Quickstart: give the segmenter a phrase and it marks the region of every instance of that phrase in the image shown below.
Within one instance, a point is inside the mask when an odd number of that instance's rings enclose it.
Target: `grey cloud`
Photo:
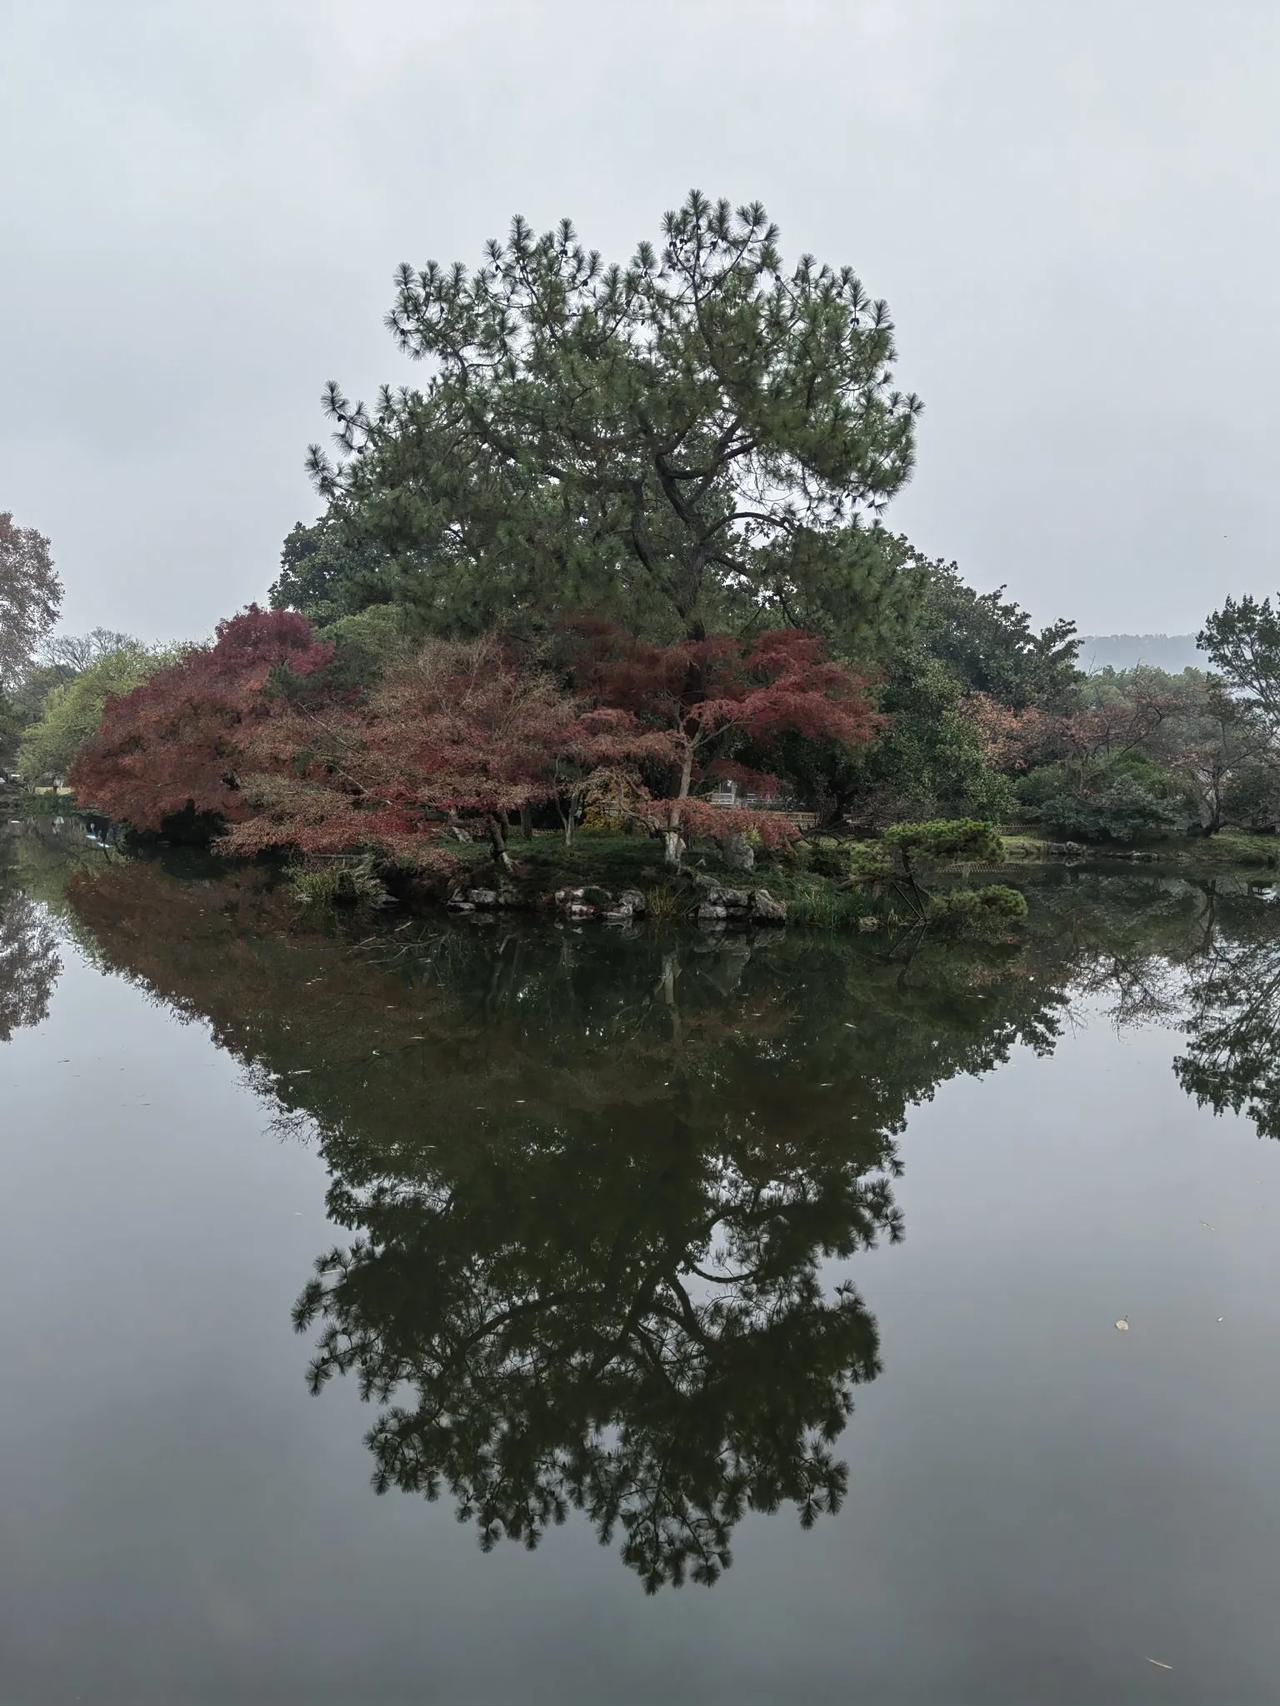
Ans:
[[[150,637],[196,634],[267,587],[287,527],[317,508],[301,468],[305,444],[323,433],[317,394],[331,374],[358,395],[406,372],[380,325],[398,260],[472,258],[517,208],[541,226],[568,212],[591,243],[621,257],[689,187],[767,202],[790,253],[854,264],[898,320],[901,379],[926,398],[918,474],[889,519],[985,587],[1003,581],[1041,617],[1072,613],[1086,630],[1191,628],[1226,591],[1270,589],[1278,498],[1272,472],[1269,382],[1280,348],[1273,307],[1278,11],[1265,0],[1206,8],[1194,0],[1051,6],[1012,0],[757,5],[722,3],[335,4],[0,0],[0,374],[0,505],[51,535],[68,592],[67,623],[132,628]]]

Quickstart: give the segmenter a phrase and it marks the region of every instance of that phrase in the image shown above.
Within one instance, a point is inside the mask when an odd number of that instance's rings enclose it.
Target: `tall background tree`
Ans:
[[[1208,618],[1196,641],[1232,691],[1266,717],[1275,732],[1280,733],[1280,609],[1274,608],[1271,598],[1259,599],[1246,595],[1238,600],[1230,598]]]
[[[939,560],[923,564],[923,581],[916,624],[917,636],[931,654],[940,660],[966,691],[983,693],[1013,708],[1062,708],[1080,679],[1075,622],[1063,618],[1036,630],[1028,613],[1007,596],[1003,586],[981,595],[964,581],[956,564]]]
[[[73,634],[60,634],[50,637],[41,648],[41,661],[46,665],[67,669],[77,674],[83,673],[108,656],[136,647],[141,643],[125,632],[98,626],[81,635]]]
[[[77,674],[51,688],[38,718],[23,733],[17,755],[17,767],[24,781],[31,785],[68,775],[83,748],[97,735],[107,703],[132,691],[163,667],[176,661],[177,651],[152,648],[127,635],[100,629],[85,637],[67,636],[49,646],[48,652],[67,661],[63,667],[72,668],[71,658],[81,659]]]
[[[0,513],[0,692],[11,693],[19,684],[38,647],[56,622],[61,603],[62,587],[53,565],[49,541],[33,528],[18,527],[9,511]]]

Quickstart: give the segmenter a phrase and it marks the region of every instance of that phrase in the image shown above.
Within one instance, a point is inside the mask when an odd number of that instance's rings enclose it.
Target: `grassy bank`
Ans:
[[[787,905],[789,923],[849,927],[873,908],[867,895],[789,861],[759,861],[753,871],[745,872],[729,867],[711,851],[691,853],[678,873],[664,862],[662,843],[658,838],[584,831],[568,847],[558,835],[537,835],[528,841],[516,836],[510,842],[514,886],[530,899],[566,888],[635,889],[645,894],[651,916],[677,920],[692,915],[708,883],[739,889],[763,888]],[[475,870],[477,882],[490,880],[494,872],[487,845],[477,842],[449,849]]]
[[[1000,935],[1025,912],[1025,902],[1004,892],[1003,905],[988,881],[964,918],[954,878],[964,882],[975,865],[934,863],[942,892],[933,900],[905,874],[886,883],[882,867],[872,875],[866,853],[879,851],[870,843],[819,840],[789,855],[758,854],[754,869],[743,870],[726,863],[713,843],[694,848],[677,871],[665,862],[659,838],[583,831],[569,847],[557,835],[514,836],[509,843],[510,873],[497,872],[486,844],[476,842],[452,849],[464,868],[450,877],[390,884],[394,897],[411,906],[447,899],[477,906],[548,910],[564,890],[563,907],[577,899],[604,916],[617,916],[629,890],[644,896],[643,914],[651,920],[674,923],[708,918],[707,908],[726,903],[731,921],[769,911],[765,898],[785,906],[785,921],[792,926],[840,930],[876,930],[924,922],[927,908],[930,926],[950,935]],[[330,899],[333,885],[313,869],[298,880],[308,900]]]

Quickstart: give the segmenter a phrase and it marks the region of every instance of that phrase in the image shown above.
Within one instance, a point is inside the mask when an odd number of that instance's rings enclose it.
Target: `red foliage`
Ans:
[[[740,806],[718,805],[696,797],[649,801],[640,815],[656,829],[663,832],[678,832],[683,839],[715,841],[723,845],[731,836],[756,834],[764,848],[775,850],[789,845],[800,839],[800,833],[784,813],[776,811],[753,811]]]
[[[229,851],[250,852],[286,844],[314,854],[375,848],[401,862],[420,866],[437,858],[432,850],[454,819],[479,820],[498,853],[503,849],[506,813],[553,798],[575,770],[634,758],[646,743],[628,716],[613,709],[592,709],[561,692],[549,676],[522,669],[491,639],[467,644],[429,642],[417,655],[395,664],[363,704],[283,711],[259,727],[252,750],[259,769],[247,787],[259,814],[233,829],[222,843]]]
[[[299,679],[311,676],[331,661],[332,647],[318,643],[306,618],[291,612],[271,612],[254,607],[218,625],[213,645],[193,648],[132,692],[108,703],[99,732],[79,758],[69,780],[80,801],[140,829],[160,830],[164,820],[189,808],[233,822],[251,810],[240,787],[244,754],[256,724],[269,715],[276,701],[268,686],[278,671]]]
[[[1009,774],[1018,774],[1062,756],[1066,746],[1069,719],[1048,713],[1036,707],[1016,710],[983,693],[974,692],[963,701],[963,712],[979,734],[991,762],[996,769]]]
[[[964,700],[963,710],[980,734],[992,763],[1006,773],[1017,774],[1044,764],[1066,759],[1084,762],[1113,759],[1144,745],[1167,718],[1179,712],[1178,696],[1162,692],[1160,687],[1138,680],[1130,683],[1124,692],[1098,694],[1094,703],[1067,713],[1053,714],[1034,707],[1016,711],[979,692]]]
[[[223,820],[225,850],[245,854],[287,846],[312,855],[368,850],[419,868],[441,863],[441,842],[465,822],[480,825],[502,856],[507,814],[557,799],[570,826],[579,801],[610,774],[629,817],[656,830],[717,837],[754,829],[772,847],[794,836],[780,815],[713,806],[690,795],[696,782],[732,773],[768,793],[775,779],[734,764],[735,740],[763,750],[784,731],[857,748],[871,741],[879,725],[861,678],[828,657],[816,637],[793,631],[767,633],[748,645],[723,637],[664,648],[642,645],[596,623],[571,629],[578,694],[566,693],[552,675],[521,666],[492,638],[465,644],[431,641],[413,656],[398,655],[364,699],[354,700],[325,669],[333,655],[299,615],[253,609],[220,626],[214,645],[195,649],[107,708],[102,728],[77,765],[72,782],[85,802],[141,828],[155,829],[187,807]],[[652,799],[636,767],[673,775],[672,799]]]
[[[738,736],[766,748],[772,739],[785,733],[834,742],[852,751],[872,742],[882,722],[873,709],[865,679],[828,656],[819,637],[799,630],[769,630],[748,644],[724,636],[663,647],[649,646],[595,622],[578,624],[579,648],[576,669],[597,701],[633,713],[640,725],[665,735],[679,773],[676,801],[685,799],[696,782],[708,774],[728,772],[728,748]],[[756,785],[767,787],[769,779],[753,772]]]

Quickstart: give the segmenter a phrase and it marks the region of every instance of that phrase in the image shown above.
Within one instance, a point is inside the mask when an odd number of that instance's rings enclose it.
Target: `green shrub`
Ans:
[[[68,813],[76,809],[73,796],[52,791],[40,792],[29,790],[21,794],[16,801],[6,805],[6,810],[16,810],[25,816],[53,816]]]
[[[962,706],[966,688],[946,665],[917,642],[902,648],[890,664],[879,704],[890,720],[882,736],[857,765],[859,784],[852,805],[858,822],[877,827],[899,820],[963,815],[1004,822],[1013,814],[1013,794],[1008,780],[993,768],[977,728]]]
[[[815,874],[839,881],[847,879],[850,874],[850,848],[830,837],[818,837],[811,842],[808,866]]]
[[[1159,836],[1188,829],[1197,816],[1183,783],[1159,765],[1132,753],[1121,760],[1086,768],[1060,763],[1037,768],[1018,782],[1019,799],[1051,836],[1082,841],[1127,843],[1145,837]]]
[[[1159,797],[1134,777],[1121,776],[1096,794],[1070,794],[1048,799],[1040,808],[1041,821],[1055,835],[1061,838],[1094,842],[1130,843],[1141,838],[1166,834],[1185,826],[1185,813],[1171,800]]]
[[[995,826],[990,822],[972,819],[943,819],[895,824],[885,831],[882,841],[890,850],[898,866],[907,874],[914,874],[921,866],[965,863],[972,864],[999,864],[1004,857],[1002,840]]]
[[[891,855],[882,845],[874,842],[859,842],[850,847],[848,876],[855,885],[869,886],[885,880],[892,875],[893,868]]]

